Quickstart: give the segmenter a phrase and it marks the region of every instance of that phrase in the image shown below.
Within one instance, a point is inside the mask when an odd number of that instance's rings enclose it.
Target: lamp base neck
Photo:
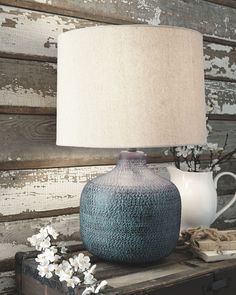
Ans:
[[[138,160],[145,161],[145,163],[147,159],[147,155],[144,152],[140,151],[138,151],[135,149],[129,149],[128,151],[124,151],[120,152],[119,156],[119,160]]]

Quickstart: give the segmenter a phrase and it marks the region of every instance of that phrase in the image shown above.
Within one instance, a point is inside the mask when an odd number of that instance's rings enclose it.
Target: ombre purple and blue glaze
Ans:
[[[94,255],[108,261],[132,264],[140,264],[153,263],[170,254],[175,247],[179,236],[181,212],[181,202],[179,193],[175,185],[169,181],[159,176],[146,166],[146,155],[141,152],[128,152],[121,152],[117,166],[111,171],[92,180],[87,183],[82,192],[80,206],[80,215],[81,237],[87,249]]]

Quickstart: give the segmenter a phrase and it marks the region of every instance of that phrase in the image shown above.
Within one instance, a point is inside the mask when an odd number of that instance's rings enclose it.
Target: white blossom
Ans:
[[[59,275],[58,276],[60,281],[64,281],[69,282],[71,280],[73,273],[73,271],[72,270],[65,272],[67,271],[61,270],[55,274]]]
[[[95,283],[96,281],[96,280],[93,275],[94,274],[92,274],[89,272],[84,272],[84,284],[87,285],[91,285]]]
[[[40,251],[50,247],[51,245],[49,236],[45,238],[45,237],[44,233],[40,233],[36,235],[34,235],[31,237],[27,239],[30,243],[32,247],[33,245],[36,249],[36,250]]]
[[[57,250],[56,246],[52,246],[49,248],[52,252],[53,250],[54,255],[55,254],[58,252],[58,248]]]
[[[50,262],[58,261],[60,258],[60,256],[59,255],[55,255],[55,251],[56,250],[48,248],[50,249],[45,249],[45,251],[41,254],[38,255],[36,259],[35,259],[37,263],[44,264],[47,260],[49,265]]]
[[[57,265],[56,269],[55,270],[56,275],[60,275],[59,274],[61,270],[65,272],[66,273],[70,273],[72,269],[72,267],[70,263],[68,261],[64,260],[63,260],[61,264]]]
[[[106,281],[103,281],[99,284],[94,276],[96,265],[91,266],[90,258],[82,253],[69,259],[70,261],[64,260],[60,263],[62,256],[57,255],[58,251],[62,254],[66,253],[67,249],[64,244],[60,243],[57,247],[51,245],[51,238],[56,239],[59,234],[50,226],[46,226],[45,228],[41,228],[38,234],[34,235],[28,239],[29,243],[36,248],[36,250],[42,251],[42,253],[38,254],[36,260],[39,264],[37,267],[38,272],[41,277],[45,277],[49,279],[53,276],[54,272],[58,277],[61,282],[65,282],[68,287],[74,288],[82,283],[88,286],[84,291],[82,295],[91,294],[98,294],[99,292],[107,283]],[[80,280],[83,275],[83,281]],[[79,272],[79,276],[75,275]]]
[[[103,280],[97,287],[95,290],[95,294],[99,293],[100,291],[101,289],[102,291],[107,284],[108,284],[106,280]]]
[[[208,149],[214,151],[212,150],[217,150],[218,146],[218,144],[216,143],[207,143],[207,147]]]
[[[46,229],[49,235],[51,235],[55,240],[57,238],[59,234],[50,226],[47,226]]]
[[[73,275],[73,271],[72,267],[68,261],[64,260],[63,260],[61,264],[57,265],[55,269],[55,274],[58,276],[60,281],[64,281],[68,282],[72,277]]]
[[[81,282],[79,278],[75,276],[73,276],[73,277],[67,280],[67,286],[70,287],[75,288],[75,286],[79,284]]]
[[[168,149],[164,151],[164,155],[166,155],[166,157],[169,153],[169,150]]]
[[[48,264],[50,265],[38,265],[37,270],[39,271],[39,275],[42,277],[44,277],[44,276],[49,279],[50,278],[53,276],[52,272],[54,271],[55,267],[53,264]]]
[[[177,147],[176,149],[177,153],[177,157],[179,157],[184,156],[182,157],[187,158],[188,155],[191,154],[191,148],[190,151],[187,147],[183,146],[184,147]]]
[[[97,285],[93,285],[89,287],[88,287],[83,291],[82,295],[98,294],[100,291],[101,289],[102,291],[107,284],[107,281],[103,280],[101,283],[96,286]]]
[[[51,246],[50,239],[48,236],[47,238],[40,243],[39,250],[44,250],[50,247]]]
[[[89,273],[94,274],[96,270],[96,264],[95,264],[92,266],[91,267],[88,271]]]
[[[41,227],[39,234],[43,239],[46,239],[48,236],[48,232],[46,228],[46,227],[42,228]]]
[[[74,257],[69,259],[71,265],[74,267],[74,268],[76,272],[79,268],[79,270],[84,271],[90,267],[91,263],[90,264],[90,259],[89,257],[84,255],[83,253],[79,253],[79,255],[75,256]]]
[[[40,254],[39,254],[35,260],[37,262],[41,265],[49,265],[50,263],[50,262],[47,257],[44,256],[46,255]]]
[[[221,168],[218,164],[214,166],[213,169],[214,172],[218,172],[222,169]]]
[[[30,246],[37,247],[38,247],[40,243],[42,240],[41,238],[40,241],[38,235],[34,235],[32,236],[28,238],[27,237],[28,242],[32,245]]]
[[[91,287],[87,287],[83,292],[82,295],[88,295],[96,293],[95,292],[95,286],[89,286]]]
[[[68,248],[67,248],[65,243],[64,242],[60,242],[58,245],[58,246],[60,250],[61,254],[66,254],[68,250]]]

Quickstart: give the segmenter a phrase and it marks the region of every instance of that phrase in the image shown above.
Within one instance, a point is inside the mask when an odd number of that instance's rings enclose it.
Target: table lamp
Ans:
[[[60,35],[58,43],[58,85],[57,108],[57,145],[100,148],[126,148],[127,150],[121,153],[116,167],[111,171],[88,182],[82,192],[80,202],[80,224],[82,240],[89,251],[99,257],[109,261],[138,264],[154,262],[170,254],[175,247],[179,235],[181,211],[181,204],[179,192],[173,183],[160,177],[147,167],[145,154],[135,148],[187,145],[187,144],[202,144],[206,142],[205,110],[202,34],[189,29],[165,26],[133,25],[122,26],[103,26],[73,30]]]

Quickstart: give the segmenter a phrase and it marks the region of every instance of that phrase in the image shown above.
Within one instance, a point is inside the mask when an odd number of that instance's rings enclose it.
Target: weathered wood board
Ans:
[[[7,222],[1,222],[0,225],[1,245],[0,243],[1,248],[3,244],[11,244],[16,245],[20,244],[24,245],[27,244],[27,238],[38,232],[40,228],[49,224],[52,224],[55,229],[57,230],[60,235],[60,238],[64,240],[80,240],[80,231],[79,214],[72,214],[70,215],[63,215],[56,217],[42,218],[38,218],[26,220],[22,220]],[[1,251],[0,255],[5,255],[7,254]],[[0,256],[0,260],[3,258]]]
[[[59,232],[60,236],[58,237],[58,241],[62,240],[66,242],[66,245],[73,245],[78,244],[80,239],[79,218],[79,214],[73,214],[69,215],[64,215],[56,217],[44,218],[37,218],[28,220],[24,220],[7,222],[0,222],[0,233],[1,237],[0,250],[0,271],[11,271],[14,267],[14,257],[16,252],[23,251],[23,252],[32,250],[33,248],[29,246],[29,243],[27,242],[27,238],[38,232],[40,228],[50,224]]]
[[[230,151],[234,149],[236,146],[236,136],[235,138],[236,130],[236,125],[235,121],[226,121],[214,120],[210,120],[209,123],[212,127],[213,129],[212,133],[208,136],[208,142],[211,142],[218,143],[218,146],[221,147],[224,145],[226,133],[229,136],[227,144],[226,151]]]
[[[5,271],[12,270],[14,266],[14,257],[16,252],[21,251],[27,251],[32,250],[27,241],[27,238],[38,232],[40,228],[50,224],[61,234],[58,240],[68,241],[67,244],[72,245],[76,243],[80,240],[79,214],[73,214],[69,215],[62,215],[57,217],[39,218],[32,219],[28,220],[22,220],[7,222],[0,222],[0,233],[1,237],[0,250],[0,272]]]
[[[0,105],[4,106],[8,106],[8,111],[15,108],[12,107],[33,107],[37,108],[41,113],[49,108],[55,108],[56,104],[56,64],[44,62],[27,61],[21,60],[0,58]],[[51,112],[55,113],[55,109]],[[32,109],[29,109],[32,113]]]
[[[15,295],[16,293],[15,273],[15,272],[16,271],[10,271],[6,272],[0,273],[0,295]]]
[[[0,28],[1,26],[0,35],[0,52],[7,54],[5,55],[14,54],[19,54],[24,56],[29,55],[34,55],[36,60],[41,58],[39,57],[55,57],[57,50],[57,37],[59,33],[78,28],[97,25],[97,22],[86,20],[73,18],[69,18],[64,16],[42,13],[36,11],[24,10],[6,6],[0,6]]]
[[[0,130],[1,145],[0,164],[0,170],[7,169],[50,167],[81,166],[103,164],[114,164],[119,150],[115,149],[95,149],[66,147],[56,146],[56,123],[55,116],[21,115],[12,115],[2,114],[0,117],[0,124],[2,128]],[[227,151],[234,149],[236,145],[236,136],[235,138],[236,126],[235,121],[223,121],[213,120],[209,122],[213,126],[213,131],[208,140],[210,142],[217,142],[219,146],[223,146],[226,134],[229,134],[227,147]],[[146,152],[150,154],[152,159],[163,162],[163,152],[165,148],[159,149],[145,149]]]
[[[230,114],[235,115],[236,113],[236,83],[217,81],[215,81],[205,80],[205,87],[206,99],[207,101],[213,99],[217,101],[220,108],[217,111],[218,114]]]
[[[205,41],[204,46],[205,71],[206,78],[217,78],[223,80],[227,80],[236,81],[236,48],[231,46],[229,46],[213,43],[206,43]]]
[[[24,243],[14,243],[16,242],[2,243],[0,245],[1,256],[0,265],[0,273],[2,272],[6,272],[10,271],[14,269],[15,261],[14,257],[17,252],[26,252],[34,250],[36,250],[30,246],[27,241],[24,241]],[[66,247],[70,249],[77,248],[78,245],[83,243],[82,242],[77,240],[73,240],[71,241],[63,241]],[[33,234],[31,230],[29,237]]]
[[[172,0],[168,1],[164,0],[140,0],[136,1],[128,0],[123,0],[119,1],[115,0],[69,0],[65,1],[57,0],[52,1],[32,0],[24,0],[18,1],[14,0],[10,2],[17,7],[34,8],[44,11],[49,11],[61,14],[65,14],[73,16],[117,23],[125,22],[142,23],[148,23],[154,25],[173,25],[182,26],[198,30],[207,36],[214,38],[220,38],[223,40],[236,41],[235,29],[236,27],[236,15],[233,8],[219,5],[202,0],[182,1]],[[1,0],[2,3],[8,4],[10,0]]]
[[[236,8],[236,1],[234,0],[206,0],[206,1],[222,5],[231,7]]]

